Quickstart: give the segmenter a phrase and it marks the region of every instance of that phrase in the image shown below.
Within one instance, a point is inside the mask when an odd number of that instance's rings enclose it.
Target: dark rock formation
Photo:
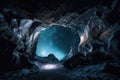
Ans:
[[[69,59],[64,62],[63,65],[67,68],[71,69],[75,68],[79,66],[84,66],[86,64],[85,60],[85,56],[81,53],[77,53],[77,54],[73,56]]]
[[[1,67],[0,65],[0,70],[4,71],[20,69],[24,67],[28,67],[28,68],[32,66],[32,62],[31,61],[35,55],[35,46],[33,45],[35,41],[34,42],[32,39],[30,40],[31,35],[35,32],[34,31],[35,27],[41,26],[39,25],[40,24],[42,24],[42,23],[36,20],[28,19],[21,19],[24,18],[28,17],[25,15],[23,15],[27,17],[24,17],[20,15],[21,13],[18,14],[18,12],[14,12],[14,10],[8,9],[8,11],[6,10],[5,12],[4,9],[0,15],[0,45],[1,43],[0,48],[0,61],[1,59],[0,63]],[[34,29],[33,27],[35,24],[36,23],[40,23],[35,26]],[[31,30],[32,28],[32,32]],[[33,43],[31,42],[33,41]]]
[[[107,63],[112,62],[114,62],[114,60],[112,56],[106,53],[98,51],[97,53],[97,51],[95,52],[89,53],[86,57],[87,61],[85,62],[89,64],[87,65],[95,65],[104,63],[109,62]]]
[[[120,70],[120,65],[113,63],[109,63],[105,64],[105,65],[102,71],[100,72],[102,72],[115,75],[118,76],[119,76],[120,71],[119,68]]]
[[[0,66],[1,64],[0,68],[0,72],[2,70],[6,70],[6,71],[11,69],[11,68],[14,69],[15,67],[14,63],[16,62],[15,59],[16,59],[14,54],[13,53],[14,50],[16,46],[16,44],[8,39],[7,39],[0,37],[0,46],[1,44],[0,49]],[[14,68],[12,68],[12,67],[13,67]]]
[[[59,61],[53,54],[49,54],[48,57],[45,57],[49,60],[54,61]]]
[[[78,53],[70,58],[71,59],[66,60],[63,64],[66,68],[72,69],[78,67],[78,66],[81,67],[88,65],[95,65],[104,63],[108,62],[106,63],[114,62],[114,60],[112,56],[103,52],[97,51],[99,52],[96,52],[88,53],[85,57],[82,53]]]
[[[81,0],[77,1],[73,0],[59,0],[61,1],[55,0],[51,1],[41,0],[7,0],[3,1],[0,1],[0,80],[11,80],[15,79],[19,80],[23,79],[24,80],[33,80],[37,79],[46,80],[50,78],[50,80],[57,79],[80,80],[80,79],[85,80],[118,80],[120,79],[119,75],[120,73],[119,69],[120,69],[119,63],[120,65],[120,8],[120,1],[118,0]],[[77,54],[73,53],[72,52],[73,57],[69,56],[68,60],[67,60],[63,63],[64,67],[71,69],[76,68],[78,68],[72,72],[70,71],[66,72],[64,68],[63,67],[61,71],[57,70],[53,71],[45,71],[47,72],[41,71],[40,73],[38,66],[36,71],[34,72],[36,68],[34,64],[36,53],[35,53],[38,36],[41,30],[43,30],[47,28],[47,27],[52,24],[56,24],[73,29],[74,30],[78,33],[81,40],[80,41],[78,48]],[[51,60],[60,62],[59,61],[52,55],[48,55],[48,60],[44,61],[43,58],[37,59],[36,59],[38,63],[43,62],[41,63],[46,63]],[[4,71],[12,71],[8,73],[1,73]],[[22,69],[23,68],[29,68],[29,70],[25,69],[26,70],[21,70]],[[60,75],[56,77],[50,77],[54,75]],[[62,77],[68,77],[66,78],[61,79],[63,78]],[[32,68],[34,70],[31,70],[31,66]],[[19,72],[15,70],[19,70]],[[11,72],[14,71],[16,72]],[[56,74],[53,73],[55,72]]]

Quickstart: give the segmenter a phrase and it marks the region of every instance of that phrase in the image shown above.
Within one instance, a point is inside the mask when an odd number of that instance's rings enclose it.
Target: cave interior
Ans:
[[[60,0],[5,0],[0,2],[0,80],[120,80],[120,23],[120,1],[118,0]]]

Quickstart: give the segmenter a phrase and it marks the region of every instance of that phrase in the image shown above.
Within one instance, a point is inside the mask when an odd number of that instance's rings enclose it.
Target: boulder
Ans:
[[[86,63],[90,64],[88,65],[92,65],[101,64],[107,62],[113,62],[114,60],[112,56],[103,52],[99,51],[97,51],[87,54],[86,59]]]
[[[63,63],[64,67],[69,68],[67,69],[72,69],[77,67],[79,65],[80,66],[84,66],[86,64],[85,61],[85,56],[81,53],[77,53],[77,54],[73,56],[67,60]]]
[[[103,70],[102,71],[103,73],[107,73],[115,75],[119,77],[120,69],[120,65],[119,65],[115,63],[106,63],[104,66]]]
[[[46,58],[52,61],[60,61],[53,55],[55,54],[49,54],[47,58],[46,56]]]

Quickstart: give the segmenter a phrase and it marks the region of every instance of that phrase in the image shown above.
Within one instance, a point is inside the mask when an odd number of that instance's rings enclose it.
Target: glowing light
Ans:
[[[84,37],[83,35],[80,37],[81,41],[80,43],[81,45],[84,41]]]
[[[47,65],[43,65],[42,68],[43,69],[48,70],[52,69],[56,69],[57,67],[57,65],[53,64],[45,64]]]
[[[53,25],[55,26],[52,26],[48,28],[43,31],[43,29],[40,33],[40,37],[39,35],[37,46],[36,51],[37,56],[46,57],[50,54],[53,54],[58,60],[62,60],[68,53],[70,49],[71,46],[77,47],[79,42],[79,35],[77,34],[72,30],[68,28],[62,27],[57,25]]]
[[[34,62],[35,65],[39,67],[40,70],[50,70],[59,69],[63,68],[63,67],[62,63],[57,63],[59,62],[55,63],[46,63],[48,64],[44,63],[42,63],[35,61],[37,62]]]
[[[41,53],[42,56],[46,56],[46,52],[47,54],[46,50],[43,50]]]
[[[38,53],[37,55],[42,57],[46,57],[50,54],[54,54],[57,59],[60,60],[64,58],[65,54],[65,53],[58,49],[54,47],[50,47],[42,46],[42,48],[38,50],[37,54]]]
[[[85,31],[81,37],[80,36],[81,41],[80,44],[81,44],[87,41],[88,39],[88,31],[86,29]]]

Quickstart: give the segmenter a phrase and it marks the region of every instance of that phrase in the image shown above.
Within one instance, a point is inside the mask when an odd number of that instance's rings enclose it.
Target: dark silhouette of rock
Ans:
[[[104,66],[103,70],[101,71],[105,73],[113,74],[117,76],[119,76],[120,72],[120,65],[119,65],[115,63],[106,63]]]
[[[15,62],[14,61],[14,57],[13,52],[16,46],[16,44],[8,39],[3,39],[5,38],[0,37],[0,70],[10,70],[10,68],[14,69],[12,68]]]
[[[84,67],[82,66],[89,65],[95,65],[105,63],[109,62],[107,63],[111,62],[115,62],[114,61],[113,57],[109,55],[99,51],[99,52],[88,53],[85,57],[82,53],[78,53],[70,58],[71,59],[66,60],[63,64],[66,68],[71,69],[73,69],[79,66]]]
[[[46,56],[46,58],[52,61],[60,61],[53,55],[55,54],[49,54],[47,58]]]
[[[25,55],[21,55],[20,57],[20,61],[22,68],[26,67],[24,68],[28,68],[32,67],[33,64],[30,62],[29,57],[28,57]]]
[[[79,65],[80,66],[84,66],[86,64],[85,60],[85,56],[81,53],[77,53],[77,54],[73,56],[69,59],[64,62],[63,64],[66,68],[71,69],[75,68]]]
[[[114,60],[112,56],[104,52],[98,51],[94,51],[96,52],[89,53],[87,54],[86,59],[86,63],[90,64],[88,65],[92,65],[101,64],[107,62],[114,62]]]
[[[77,0],[79,1],[71,0],[60,0],[62,1],[55,0],[51,1],[41,0],[7,0],[6,1],[1,0],[0,3],[0,80],[14,80],[12,79],[19,80],[40,80],[38,79],[44,80],[48,79],[52,80],[61,79],[59,80],[64,80],[64,78],[65,77],[70,78],[65,80],[119,80],[120,78],[119,76],[120,72],[120,65],[118,65],[118,63],[120,64],[120,31],[118,31],[114,33],[113,31],[116,25],[114,24],[120,23],[120,1],[118,0]],[[64,27],[68,27],[71,28],[77,32],[79,30],[80,37],[82,35],[81,30],[85,31],[84,30],[85,27],[94,26],[94,27],[90,34],[89,32],[88,39],[91,40],[83,43],[89,44],[90,43],[90,47],[94,50],[92,50],[88,52],[87,49],[89,50],[89,45],[88,48],[84,45],[81,46],[85,47],[86,52],[86,56],[83,55],[84,51],[76,54],[67,60],[63,63],[64,67],[62,67],[61,71],[57,70],[49,71],[42,71],[36,70],[36,72],[31,71],[27,70],[21,70],[19,69],[25,68],[29,68],[29,69],[33,66],[32,62],[34,62],[36,54],[35,53],[35,48],[37,39],[36,37],[41,30],[47,28],[48,24],[55,23],[59,24],[59,21],[61,21],[60,26],[64,23]],[[49,63],[47,62],[54,61],[59,62],[57,58],[53,55],[51,54],[46,58],[38,59],[38,62],[45,63]],[[107,35],[106,28],[111,29],[110,35],[112,34],[113,38],[112,36],[110,40],[107,39],[111,36],[108,36],[104,38],[106,39],[101,38],[102,45],[101,42],[99,45],[99,38],[97,37],[101,36],[101,33],[104,32],[102,37]],[[72,69],[77,68],[76,70],[68,71],[69,72],[65,71],[67,69],[65,68]],[[12,71],[9,73],[2,73],[2,71]],[[34,18],[38,18],[41,19],[35,22]],[[118,24],[116,29],[117,31],[119,26],[120,28],[120,24]],[[94,40],[93,40],[92,40],[90,35],[93,35]],[[92,21],[93,19],[93,23],[88,23]],[[39,69],[38,67],[34,66],[35,68]],[[17,70],[20,70],[20,75],[19,73]],[[37,16],[42,15],[40,18]],[[34,4],[37,4],[33,6],[30,6]],[[72,14],[73,11],[76,14]],[[82,67],[78,69],[78,66]],[[98,23],[99,21],[103,23]],[[93,41],[93,43],[92,43],[89,41]],[[107,46],[109,40],[109,47],[108,44]],[[101,30],[102,28],[103,30],[102,32]],[[101,29],[98,28],[101,27]],[[45,24],[46,26],[43,25]],[[46,61],[43,60],[45,59]],[[103,67],[104,64],[104,69]],[[102,71],[100,70],[103,69]],[[28,75],[23,75],[26,74]]]

